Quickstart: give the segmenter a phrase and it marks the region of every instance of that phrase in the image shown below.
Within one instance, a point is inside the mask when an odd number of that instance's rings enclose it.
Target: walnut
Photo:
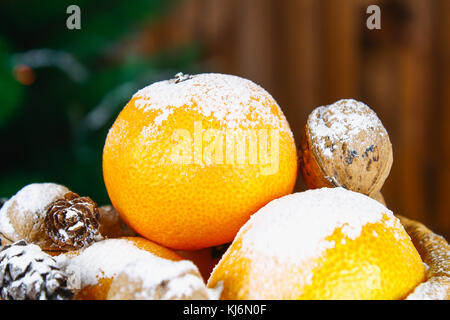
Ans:
[[[53,243],[45,231],[44,221],[48,207],[56,200],[64,197],[70,190],[64,186],[52,183],[34,183],[24,187],[6,202],[0,210],[0,233],[3,244],[10,244],[20,240],[39,245],[43,250],[51,249]]]
[[[306,184],[309,188],[332,187],[342,187],[374,197],[380,190],[390,171],[393,159],[392,154],[392,147],[388,133],[373,110],[363,103],[349,99],[338,101],[331,105],[316,108],[309,116],[302,137],[300,163],[302,175]]]
[[[112,281],[108,295],[107,300],[218,300],[222,290],[221,284],[212,289],[206,287],[200,274],[196,267],[191,262],[185,261],[172,261],[160,259],[160,263],[155,263],[153,259],[137,260],[127,265]]]

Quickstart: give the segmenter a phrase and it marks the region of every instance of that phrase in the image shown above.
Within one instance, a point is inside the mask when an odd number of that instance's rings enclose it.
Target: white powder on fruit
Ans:
[[[138,91],[134,96],[136,98],[135,105],[146,112],[157,111],[158,114],[151,125],[146,128],[144,133],[153,134],[157,129],[177,108],[186,107],[191,109],[206,117],[211,116],[227,128],[233,129],[237,128],[248,129],[253,128],[261,122],[273,128],[292,134],[287,121],[272,96],[260,86],[246,79],[231,75],[209,73],[194,75],[186,80],[177,83],[173,80],[160,81],[152,84]],[[272,111],[273,107],[277,108],[280,116],[275,115]]]
[[[56,258],[58,265],[67,270],[73,270],[78,278],[81,289],[88,285],[96,285],[101,278],[115,278],[120,272],[125,272],[130,278],[139,280],[145,289],[150,289],[154,288],[163,281],[169,281],[169,283],[180,275],[187,274],[198,273],[197,267],[190,261],[185,260],[181,261],[172,261],[161,258],[145,250],[137,248],[132,241],[124,239],[110,239],[95,243],[74,256],[70,253],[66,255],[61,255]],[[206,289],[205,285],[199,275],[196,280],[191,277],[184,277],[169,286],[170,291],[168,295],[188,294],[192,290],[197,289],[201,286]]]
[[[332,157],[334,146],[340,143],[351,143],[358,140],[358,135],[362,132],[368,133],[372,132],[374,136],[379,135],[383,136],[388,134],[375,112],[369,108],[366,104],[352,99],[342,99],[330,105],[318,107],[309,115],[308,120],[309,133],[312,140],[316,142],[321,153],[327,157]]]
[[[11,222],[11,215],[14,215],[14,220],[32,223],[39,221],[45,217],[46,210],[51,203],[58,199],[63,198],[66,193],[71,191],[64,186],[52,183],[36,183],[28,185],[23,188],[14,196],[6,202],[0,210],[0,232],[9,237],[17,240],[20,238],[17,234]]]
[[[334,241],[325,240],[337,229],[341,227],[341,231],[347,239],[355,239],[359,237],[364,226],[371,223],[383,222],[388,227],[398,231],[398,238],[407,232],[401,232],[402,228],[400,223],[390,210],[378,202],[362,194],[340,188],[322,188],[293,194],[274,200],[254,214],[238,234],[245,232],[242,236],[242,242],[243,250],[271,256],[294,263],[300,263],[319,256],[326,250],[335,246]]]

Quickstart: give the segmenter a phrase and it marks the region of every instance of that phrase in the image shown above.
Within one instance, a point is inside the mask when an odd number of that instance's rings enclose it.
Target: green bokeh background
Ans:
[[[102,178],[101,159],[103,146],[108,130],[125,104],[137,90],[155,81],[173,76],[178,71],[191,72],[199,59],[200,46],[194,43],[149,54],[128,52],[124,55],[117,55],[123,41],[137,33],[143,26],[150,27],[166,14],[177,1],[171,0],[127,0],[39,1],[3,0],[0,4],[0,130],[1,143],[0,172],[0,197],[10,197],[25,185],[35,182],[54,182],[63,184],[81,195],[89,195],[101,205],[109,202]],[[81,30],[70,30],[66,29],[67,6],[77,4],[81,9]],[[35,81],[29,85],[22,84],[14,75],[19,65],[31,68]]]

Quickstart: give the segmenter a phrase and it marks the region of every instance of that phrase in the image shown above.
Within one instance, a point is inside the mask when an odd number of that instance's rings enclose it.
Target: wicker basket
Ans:
[[[428,266],[427,273],[427,280],[418,286],[406,299],[424,300],[422,299],[443,300],[450,300],[450,246],[446,240],[441,236],[435,234],[421,223],[409,219],[401,216],[397,216],[401,221],[426,265]]]

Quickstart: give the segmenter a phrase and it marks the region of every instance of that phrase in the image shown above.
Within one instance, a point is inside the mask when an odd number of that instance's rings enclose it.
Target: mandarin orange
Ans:
[[[108,134],[103,153],[103,171],[105,184],[112,203],[125,222],[141,235],[160,244],[174,249],[191,250],[215,246],[231,241],[239,229],[253,213],[270,201],[292,192],[297,176],[297,162],[296,147],[291,130],[280,108],[269,93],[251,81],[236,76],[219,74],[200,74],[192,76],[179,76],[175,79],[155,83],[137,92],[121,112]]]
[[[323,188],[289,195],[273,201],[255,213],[241,229],[232,244],[213,271],[208,283],[212,287],[223,280],[224,288],[221,298],[226,299],[402,299],[426,277],[424,265],[410,238],[397,218],[385,206],[362,194],[340,188]]]
[[[187,250],[175,251],[183,258],[192,261],[198,268],[205,282],[209,279],[211,273],[215,266],[220,260],[222,256],[225,252],[229,245],[230,244],[224,244],[224,245],[196,250]]]

